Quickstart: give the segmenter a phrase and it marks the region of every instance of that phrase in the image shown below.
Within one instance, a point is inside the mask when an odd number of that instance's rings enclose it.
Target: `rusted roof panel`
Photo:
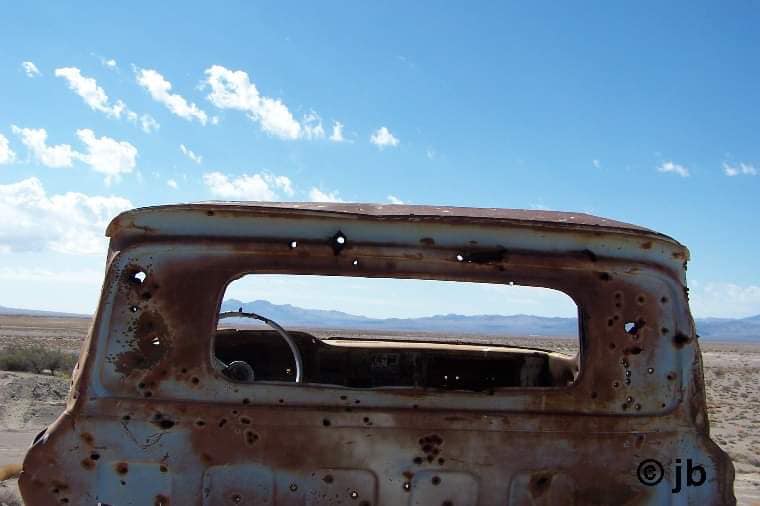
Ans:
[[[250,216],[262,216],[313,217],[317,215],[348,218],[370,218],[380,220],[402,220],[447,223],[482,223],[576,229],[595,229],[600,231],[634,233],[676,241],[668,236],[640,226],[583,213],[535,210],[415,205],[393,205],[366,203],[273,202],[230,202],[213,201],[196,203],[169,205],[139,208],[125,212],[116,217],[108,227],[106,235],[112,238],[119,230],[136,226],[136,222],[151,215],[183,211],[194,211],[205,214],[211,211],[240,213]]]

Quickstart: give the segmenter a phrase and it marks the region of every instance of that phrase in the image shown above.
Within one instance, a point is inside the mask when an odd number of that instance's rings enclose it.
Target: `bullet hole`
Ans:
[[[358,266],[359,264],[359,263],[358,259],[354,259],[352,262],[353,267],[354,266]]]
[[[127,474],[129,470],[128,468],[128,464],[125,462],[120,462],[115,465],[115,470],[119,475],[123,475]]]
[[[297,491],[298,489],[298,485],[295,483],[291,483],[289,487],[290,491],[293,492]]]
[[[639,295],[637,298],[637,303],[641,305],[645,304],[646,300],[644,296],[643,295]]]
[[[161,343],[159,338],[158,337],[154,337],[151,341],[151,345],[156,346],[160,346]]]
[[[290,249],[296,249],[298,245],[297,241],[293,240],[289,243],[289,244]]]
[[[221,418],[218,423],[218,427],[221,428],[225,426],[227,422],[227,419],[225,418]]]
[[[641,347],[637,346],[632,346],[627,348],[626,348],[622,351],[626,354],[636,355],[640,354],[643,350]]]
[[[339,230],[331,239],[330,243],[332,248],[335,255],[339,255],[342,250],[343,250],[347,243],[347,239],[345,235]]]
[[[601,280],[606,281],[610,281],[612,278],[610,274],[606,272],[602,272],[599,277],[600,277]]]
[[[671,373],[668,373],[666,377],[667,377],[668,380],[673,381],[676,377],[675,373],[673,372],[669,372]]]
[[[231,496],[232,502],[237,504],[241,502],[242,501],[242,497],[238,494],[235,494]]]
[[[629,406],[627,405],[629,404],[623,403],[621,406],[623,410],[627,410]]]
[[[146,391],[143,393],[144,397],[148,398],[152,397],[152,392],[150,391]]]
[[[614,320],[615,319],[612,318],[608,319],[607,323],[609,327],[612,327],[614,324]]]
[[[331,425],[331,421],[328,419],[326,418],[322,420],[322,422],[323,426],[327,427]]]
[[[168,472],[168,467],[165,465],[160,465],[160,467],[159,469],[161,473],[165,473]]]
[[[598,393],[596,391],[592,391],[590,395],[592,399],[596,399],[598,397]]]
[[[613,381],[612,386],[612,387],[616,389],[620,387],[620,382],[616,380],[617,381]]]
[[[423,463],[423,458],[418,456],[414,458],[413,461],[415,464],[419,465]]]
[[[165,419],[161,420],[158,424],[160,428],[164,430],[168,430],[172,428],[175,424],[175,422],[171,420]]]
[[[128,309],[133,313],[135,313],[137,312],[139,308],[137,306],[133,305]]]
[[[369,425],[370,423],[371,425],[370,418],[368,417],[364,417],[363,420],[364,423]]]
[[[669,329],[665,327],[662,327],[661,330],[661,334],[663,335],[667,335],[669,333]]]
[[[651,368],[651,367],[647,369],[648,374],[653,374],[654,372],[654,368]]]
[[[248,398],[244,398],[241,403],[245,405],[250,404],[250,400]]]
[[[97,453],[93,453],[90,455],[90,459],[94,460],[92,461],[97,461],[100,457],[101,456]]]
[[[349,493],[351,494],[349,494],[352,499],[357,499],[359,495],[357,491],[354,490]]]
[[[463,262],[464,260],[464,256],[461,254],[457,254],[456,257],[456,261],[459,262]]]
[[[347,400],[347,396],[345,395],[341,395],[340,398],[340,400],[345,400],[343,401]]]
[[[200,381],[199,378],[194,376],[194,377],[191,378],[191,383],[195,385],[199,384]]]
[[[640,411],[642,406],[641,405],[637,403],[638,404],[635,404],[634,408],[636,409],[634,410]]]
[[[668,302],[668,298],[666,296],[662,296],[660,299],[660,301],[662,304],[666,304]]]
[[[278,403],[281,404],[285,403],[284,402],[284,399],[278,399]]]
[[[638,323],[638,322],[629,321],[624,324],[624,327],[625,331],[629,334],[636,334],[638,331],[640,327]]]
[[[204,428],[206,426],[206,422],[204,420],[200,419],[199,419],[195,421],[195,423],[196,427],[200,428]]]
[[[631,403],[633,402],[633,398],[630,396],[629,395],[626,399],[626,402],[630,404]]]
[[[122,480],[120,480],[120,484],[123,486],[125,486],[126,485],[126,481]]]
[[[249,446],[254,444],[259,438],[258,434],[250,430],[246,430],[248,431],[245,431],[245,436],[246,442]]]
[[[445,459],[444,458],[440,458],[439,457],[438,462],[439,465],[443,465],[445,463]]]
[[[438,476],[433,476],[431,480],[432,484],[437,486],[438,485],[441,483],[441,478]]]
[[[402,486],[404,491],[408,491],[407,492],[411,489],[411,483],[407,481],[405,481]]]
[[[673,341],[675,345],[678,349],[682,347],[690,342],[690,338],[682,333],[679,332],[674,336]]]
[[[323,481],[328,484],[329,484],[333,483],[334,479],[332,475],[330,474],[328,474],[323,477]]]
[[[610,342],[609,345],[609,349],[612,350],[616,349],[616,346],[614,342]]]
[[[239,419],[240,423],[244,425],[250,425],[251,421],[251,419],[247,417],[243,416],[242,415]]]
[[[141,270],[139,271],[134,273],[131,278],[134,283],[138,284],[142,284],[145,280],[147,276],[145,272]]]

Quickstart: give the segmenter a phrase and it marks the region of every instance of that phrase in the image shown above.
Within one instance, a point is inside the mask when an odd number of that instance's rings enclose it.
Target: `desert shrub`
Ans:
[[[0,350],[0,370],[27,372],[31,372],[39,374],[48,371],[53,375],[57,372],[71,372],[76,362],[77,358],[75,354],[58,350],[49,349],[39,345],[31,345],[33,346],[11,347],[6,346]]]
[[[0,506],[23,506],[23,503],[20,497],[12,490],[4,487],[0,484]]]

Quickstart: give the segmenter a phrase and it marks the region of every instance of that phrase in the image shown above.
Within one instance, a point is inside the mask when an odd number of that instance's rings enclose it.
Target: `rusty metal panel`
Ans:
[[[152,208],[125,213],[111,223],[108,266],[95,323],[79,362],[66,412],[28,452],[19,486],[28,504],[148,504],[351,504],[366,506],[381,504],[732,504],[733,468],[727,456],[709,439],[700,356],[685,286],[686,248],[668,237],[619,222],[566,213],[403,206],[215,203]],[[313,382],[264,381],[247,384],[230,382],[213,363],[213,342],[221,300],[227,283],[251,272],[432,279],[540,286],[560,290],[571,296],[581,310],[580,372],[571,384],[545,387],[504,387],[482,392],[416,388],[352,388]],[[706,479],[697,486],[686,482],[686,463],[700,468]],[[661,471],[657,483],[646,483],[648,476]]]

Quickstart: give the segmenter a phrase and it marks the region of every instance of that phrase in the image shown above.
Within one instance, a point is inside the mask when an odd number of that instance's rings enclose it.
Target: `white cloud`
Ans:
[[[75,254],[104,254],[107,244],[104,232],[109,221],[117,214],[132,207],[132,203],[125,198],[114,196],[90,196],[85,194],[72,192],[62,194],[48,195],[39,179],[33,177],[14,183],[0,186],[0,215],[4,217],[0,222],[0,249],[10,252],[23,252],[49,250],[57,252]]]
[[[339,196],[339,191],[327,192],[323,191],[318,188],[314,187],[309,190],[309,200],[315,202],[333,202],[331,203],[344,202]]]
[[[314,111],[312,111],[304,116],[302,127],[302,134],[305,139],[322,139],[325,137],[325,133],[321,119]]]
[[[263,131],[270,134],[283,139],[297,139],[305,135],[300,124],[293,116],[287,107],[282,101],[261,95],[254,83],[251,82],[247,73],[243,71],[233,71],[219,65],[214,65],[205,70],[206,78],[205,84],[211,87],[211,92],[207,97],[215,106],[221,109],[232,109],[246,112],[250,119],[258,123]]]
[[[387,127],[383,126],[373,133],[370,138],[370,142],[375,145],[382,149],[389,146],[394,147],[398,146],[400,142],[398,138],[397,138],[391,133]]]
[[[0,165],[5,164],[11,163],[15,160],[16,156],[14,151],[10,149],[9,141],[4,135],[0,134]]]
[[[750,175],[755,176],[758,172],[756,168],[753,165],[742,163],[733,166],[725,162],[722,164],[723,170],[725,175],[731,177],[739,175]]]
[[[33,78],[41,75],[41,73],[33,62],[29,61],[25,61],[21,64],[24,71],[29,78]]]
[[[104,59],[103,58],[102,63],[106,68],[110,69],[115,70],[118,68],[117,63],[115,59]]]
[[[173,85],[168,81],[159,73],[155,70],[149,69],[135,69],[137,74],[137,83],[148,91],[152,98],[158,102],[163,104],[174,114],[189,121],[196,119],[204,126],[208,120],[207,114],[193,103],[189,103],[185,98],[180,95],[170,93]]]
[[[178,189],[178,183],[173,179],[168,179],[166,182],[167,186],[173,189]]]
[[[202,156],[196,154],[185,146],[184,144],[180,144],[180,151],[191,160],[197,164],[201,164],[202,162]]]
[[[9,281],[38,282],[49,282],[73,284],[77,284],[98,285],[102,283],[103,274],[101,270],[87,269],[72,271],[53,271],[41,268],[11,267],[0,267],[0,280]]]
[[[138,151],[134,146],[125,141],[118,141],[105,136],[97,138],[91,129],[79,129],[76,134],[86,147],[86,153],[77,154],[77,157],[97,172],[104,174],[107,184],[119,180],[122,174],[130,173],[135,168]]]
[[[594,159],[593,161],[592,159],[592,165],[596,168],[598,169],[601,168],[601,164],[599,160],[598,159]]]
[[[715,282],[710,282],[703,284],[692,280],[689,292],[690,305],[695,315],[699,317],[721,317],[740,318],[760,314],[760,286],[752,285],[739,285],[731,283]]]
[[[661,164],[657,169],[659,172],[668,173],[674,173],[682,177],[689,177],[689,171],[687,167],[677,164],[673,163],[672,161],[668,161]]]
[[[69,88],[80,96],[91,109],[105,113],[109,117],[120,118],[122,114],[126,111],[126,106],[123,101],[119,100],[112,104],[109,103],[109,99],[102,87],[98,86],[94,78],[83,76],[78,68],[74,67],[67,67],[63,68],[57,68],[54,73],[56,77],[61,77],[67,80]]]
[[[142,130],[146,133],[151,133],[159,129],[160,125],[151,115],[147,114],[143,114],[140,118],[140,123]]]
[[[226,175],[220,172],[210,172],[203,175],[204,184],[208,187],[213,195],[225,199],[232,199],[266,201],[272,201],[282,199],[283,194],[291,197],[294,193],[290,179],[284,176],[279,176],[266,172],[258,173],[251,175],[246,174],[236,177]]]
[[[12,125],[11,127],[13,132],[21,137],[22,142],[30,151],[39,162],[48,167],[56,168],[65,167],[71,167],[76,154],[70,145],[64,144],[48,146],[46,142],[47,136],[45,129],[36,129],[22,128]]]
[[[343,131],[344,125],[338,121],[334,121],[331,136],[330,134],[329,140],[335,142],[343,142],[346,140],[343,135]]]
[[[112,105],[103,88],[99,86],[94,78],[83,76],[78,68],[73,67],[57,68],[54,76],[65,78],[68,83],[69,88],[80,96],[91,109],[104,113],[107,117],[120,119],[124,115],[130,123],[139,124],[144,132],[150,133],[158,129],[159,125],[153,117],[147,114],[140,116],[135,112],[130,110],[122,100],[116,100]],[[102,60],[107,66],[109,61]]]
[[[399,205],[405,204],[402,200],[397,197],[393,195],[388,195],[387,198],[388,202],[392,204]]]

